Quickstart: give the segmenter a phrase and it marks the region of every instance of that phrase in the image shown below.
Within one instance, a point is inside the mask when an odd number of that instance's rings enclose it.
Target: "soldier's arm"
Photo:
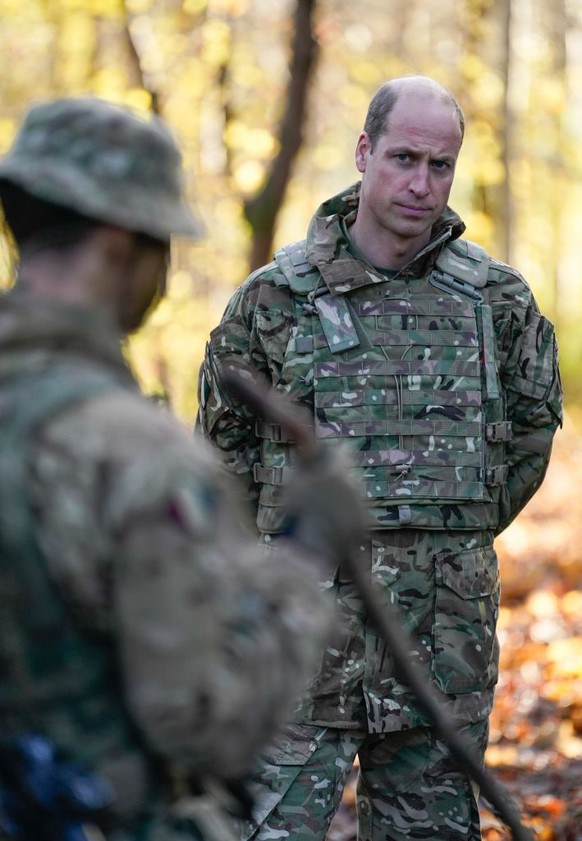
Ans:
[[[203,459],[194,465],[185,448],[170,467],[168,451],[151,460],[139,485],[157,483],[158,491],[149,510],[125,511],[119,526],[119,553],[114,590],[121,644],[120,651],[130,708],[153,750],[189,772],[235,780],[248,771],[254,755],[292,712],[293,704],[316,667],[330,627],[331,607],[320,590],[312,561],[289,542],[264,553],[254,537],[241,531],[231,499],[213,462]]]
[[[251,275],[233,295],[218,326],[211,332],[199,376],[199,410],[195,428],[217,448],[228,471],[240,479],[245,496],[253,503],[257,500],[259,487],[254,480],[253,467],[259,460],[259,440],[255,432],[256,417],[250,407],[232,394],[226,382],[228,376],[239,372],[251,378],[259,377],[264,382],[275,386],[278,382],[292,317],[285,311],[289,306],[289,298],[285,291],[278,289],[274,281],[277,270],[273,263]]]
[[[248,407],[232,398],[223,382],[224,370],[247,370],[257,365],[264,367],[256,357],[251,358],[251,327],[246,298],[246,286],[242,285],[233,296],[220,323],[211,333],[200,370],[198,388],[199,408],[195,429],[217,447],[227,469],[241,480],[243,491],[253,503],[259,494],[253,475],[253,465],[259,461],[259,443],[255,433],[255,420]]]
[[[502,356],[501,379],[505,394],[508,418],[512,424],[512,440],[507,444],[508,480],[502,494],[499,531],[503,530],[519,513],[539,488],[545,476],[550,457],[553,437],[556,430],[562,424],[562,390],[559,372],[556,340],[553,325],[540,312],[532,293],[518,274],[514,273],[505,284],[500,284],[501,296],[496,310],[504,312],[501,321],[501,352]]]
[[[244,532],[237,501],[232,498],[228,478],[202,441],[193,442],[189,431],[167,413],[136,397],[122,394],[97,399],[55,422],[43,440],[35,473],[34,496],[39,508],[40,542],[60,591],[82,625],[100,635],[119,666],[115,673],[128,710],[154,753],[194,774],[208,773],[233,780],[246,770],[255,753],[288,715],[305,682],[314,673],[331,624],[331,609],[319,583],[322,563],[290,542],[265,554],[250,529]]]

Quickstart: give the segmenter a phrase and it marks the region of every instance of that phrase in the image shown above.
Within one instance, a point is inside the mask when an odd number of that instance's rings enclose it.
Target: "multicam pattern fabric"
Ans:
[[[248,366],[265,375],[274,387],[313,409],[316,432],[321,438],[346,439],[362,474],[378,529],[414,525],[421,528],[502,529],[512,520],[538,488],[545,472],[554,431],[561,420],[561,393],[553,327],[540,313],[528,285],[514,269],[490,259],[486,285],[478,289],[469,285],[464,293],[435,284],[435,261],[464,228],[459,218],[448,210],[434,233],[429,247],[393,279],[352,257],[344,224],[357,204],[357,188],[324,204],[315,216],[305,245],[250,277],[232,298],[221,324],[212,332],[202,373],[200,425],[225,455],[229,467],[248,481],[248,488],[258,503],[259,530],[275,534],[282,528],[280,482],[285,482],[285,469],[293,465],[293,446],[276,429],[264,434],[244,407],[232,400],[221,384],[221,371]],[[261,470],[261,482],[255,482],[256,464],[276,470],[274,482]],[[456,250],[456,260],[461,264],[463,249]]]
[[[130,109],[93,97],[59,99],[33,106],[28,112],[11,149],[0,161],[0,178],[15,184],[40,199],[63,206],[96,220],[119,224],[126,228],[166,241],[174,234],[199,240],[204,230],[202,223],[185,203],[180,153],[168,128],[162,120],[152,115],[146,120]]]
[[[459,724],[486,719],[492,708],[494,687],[498,676],[498,644],[495,632],[499,609],[500,587],[497,558],[493,548],[491,532],[457,532],[400,529],[374,532],[371,540],[360,547],[354,559],[362,569],[368,570],[378,586],[376,596],[382,606],[400,611],[403,630],[410,636],[407,653],[423,671],[427,683],[432,682],[443,707]],[[430,724],[419,708],[414,694],[396,671],[390,650],[369,619],[362,596],[347,572],[340,568],[333,582],[328,584],[329,596],[334,599],[341,629],[323,654],[318,673],[301,702],[295,716],[296,721],[348,728],[356,725],[374,733],[386,733]]]
[[[393,575],[384,580],[375,565],[371,567],[389,599],[420,586],[415,574],[406,570],[409,535],[418,529],[414,552],[426,567],[420,589],[426,609],[423,628],[412,627],[418,654],[430,659],[432,676],[448,696],[452,712],[463,721],[483,720],[490,711],[497,670],[495,632],[498,574],[492,538],[512,521],[542,483],[549,459],[553,435],[561,420],[561,390],[553,326],[540,313],[529,286],[518,272],[459,239],[465,225],[449,208],[434,228],[429,245],[395,276],[388,276],[354,256],[346,231],[358,207],[358,184],[325,203],[313,217],[304,246],[285,250],[279,259],[253,274],[234,294],[219,325],[211,334],[200,378],[200,427],[222,452],[228,467],[241,478],[256,505],[258,529],[267,536],[280,530],[284,486],[297,458],[294,445],[280,428],[255,417],[222,386],[222,374],[232,368],[252,369],[313,413],[313,431],[326,443],[347,442],[368,491],[377,531],[372,534],[390,553]],[[345,616],[350,623],[350,647],[328,650],[320,675],[327,675],[325,691],[315,682],[311,699],[301,711],[306,721],[347,726],[354,719],[374,732],[409,726],[416,718],[415,705],[393,673],[391,662],[350,596]],[[375,677],[362,685],[366,711],[341,713],[342,682],[350,683],[359,668]],[[461,292],[446,278],[442,289],[443,272],[436,263],[452,244],[454,258],[444,262],[468,288]],[[464,603],[467,611],[459,625],[447,623],[446,612]],[[333,298],[341,300],[340,316],[324,327]],[[436,611],[442,616],[444,644],[435,645]],[[452,560],[435,568],[435,559],[443,552]]]
[[[239,780],[257,751],[290,713],[297,688],[312,675],[329,629],[331,614],[310,564],[288,545],[264,555],[243,525],[244,515],[226,486],[221,471],[202,440],[193,442],[187,429],[141,396],[125,363],[117,331],[101,315],[75,307],[33,305],[15,291],[0,298],[0,443],[15,442],[19,449],[0,448],[2,501],[11,500],[0,512],[0,588],[2,592],[3,632],[0,647],[0,712],[3,734],[40,730],[66,754],[105,776],[119,794],[111,838],[116,841],[199,838],[197,827],[221,824],[219,809],[212,815],[212,794],[171,813],[168,791],[169,777]],[[24,472],[21,486],[14,477]]]
[[[362,841],[481,841],[476,795],[467,779],[457,769],[446,748],[432,733],[420,728],[402,732],[389,738],[368,735],[365,730],[339,730],[292,724],[262,756],[262,770],[257,785],[256,819],[241,826],[241,838],[259,841],[278,841],[291,838],[295,841],[312,841],[325,838],[357,752],[360,764],[357,787],[358,837]],[[481,722],[462,729],[462,734],[478,755],[482,755],[487,733],[487,723]]]
[[[494,468],[503,465],[504,434],[501,405],[486,407],[482,393],[480,352],[481,336],[473,303],[421,283],[392,279],[391,283],[355,291],[350,297],[350,308],[366,344],[356,338],[356,348],[339,356],[328,346],[327,337],[312,324],[316,317],[298,319],[298,331],[311,330],[314,346],[308,353],[313,364],[315,433],[325,444],[335,446],[342,438],[350,448],[354,473],[358,475],[377,526],[428,525],[423,503],[438,500],[452,508],[455,504],[481,503],[481,525],[495,526],[491,503],[505,473],[497,474]],[[280,457],[281,445],[266,438],[262,451],[262,466],[267,467]],[[277,530],[271,510],[259,518],[260,528]],[[270,507],[269,487],[263,487],[260,512]],[[429,525],[443,528],[445,516]],[[472,518],[475,523],[478,515],[473,509]]]
[[[517,515],[542,483],[549,460],[553,435],[561,422],[561,388],[553,326],[540,313],[528,284],[513,268],[488,257],[476,246],[460,238],[465,224],[448,208],[433,229],[429,244],[399,273],[387,273],[367,264],[353,250],[347,232],[358,208],[359,184],[324,203],[312,219],[306,241],[277,252],[276,260],[249,277],[233,296],[219,325],[211,334],[200,376],[200,427],[222,452],[228,468],[239,477],[254,503],[262,539],[275,543],[282,526],[282,493],[298,459],[294,444],[280,427],[254,415],[225,389],[222,376],[231,369],[250,370],[312,412],[311,432],[326,446],[347,445],[374,520],[370,537],[356,558],[378,585],[378,598],[400,609],[410,657],[420,665],[458,727],[466,727],[482,756],[498,671],[497,619],[499,603],[499,575],[493,540]],[[424,747],[435,738],[410,689],[395,668],[390,651],[372,626],[356,586],[341,566],[330,586],[345,630],[325,651],[317,675],[295,713],[297,728],[330,727],[327,739],[297,762],[298,742],[277,742],[257,773],[268,804],[242,837],[321,839],[340,799],[342,783],[357,752],[360,756],[359,836],[362,841],[479,840],[480,834],[474,795],[466,779],[438,754],[429,768]],[[384,736],[386,754],[371,761],[365,745]],[[407,734],[417,732],[421,742],[406,744]]]

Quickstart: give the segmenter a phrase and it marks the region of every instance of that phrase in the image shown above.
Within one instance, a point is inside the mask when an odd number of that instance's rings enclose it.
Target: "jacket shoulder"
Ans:
[[[319,270],[311,265],[307,258],[306,249],[306,240],[301,240],[286,245],[275,252],[275,260],[283,279],[283,285],[287,285],[295,294],[306,295],[316,288],[320,275]]]
[[[449,243],[437,258],[436,265],[439,270],[452,275],[479,289],[487,288],[488,296],[494,300],[498,296],[507,301],[511,299],[522,304],[529,303],[533,297],[531,288],[521,273],[514,267],[492,256],[480,245],[470,240],[459,238]]]
[[[511,309],[516,313],[520,310],[526,310],[532,307],[537,310],[537,305],[533,291],[528,282],[518,269],[496,258],[491,258],[489,271],[488,286],[489,297],[491,302]]]
[[[469,240],[459,238],[449,242],[439,255],[436,261],[436,266],[438,270],[474,287],[479,288],[486,286],[489,276],[490,258],[486,250],[476,243]]]
[[[284,245],[275,252],[274,260],[253,271],[235,291],[230,300],[222,320],[254,311],[258,307],[269,307],[277,302],[286,306],[293,295],[305,296],[316,287],[320,276],[319,271],[308,262],[305,247],[307,241],[304,240]]]

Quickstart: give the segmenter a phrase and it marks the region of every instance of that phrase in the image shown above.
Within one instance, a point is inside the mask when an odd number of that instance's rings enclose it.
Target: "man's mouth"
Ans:
[[[426,215],[430,212],[430,208],[422,206],[413,205],[405,204],[399,204],[400,209],[403,214],[415,218],[420,218]]]

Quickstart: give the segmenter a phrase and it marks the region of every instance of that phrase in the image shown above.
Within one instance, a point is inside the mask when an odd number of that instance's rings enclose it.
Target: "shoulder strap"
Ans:
[[[317,295],[309,295],[317,289],[321,276],[319,270],[311,265],[306,258],[306,240],[292,243],[278,250],[275,254],[275,259],[284,277],[284,282],[295,295],[309,296],[310,304],[318,314],[322,329],[332,353],[339,353],[359,345],[360,341],[346,297],[329,293],[326,286],[322,285]]]
[[[317,287],[320,276],[319,270],[308,262],[306,255],[306,239],[288,244],[276,251],[274,256],[276,263],[283,275],[280,285],[287,285],[295,294],[306,295]]]
[[[35,536],[29,486],[27,448],[37,428],[49,418],[72,404],[89,399],[114,388],[118,384],[114,376],[95,373],[81,375],[57,369],[18,380],[11,388],[7,386],[3,394],[5,401],[0,408],[2,432],[0,439],[0,575],[7,575],[19,582],[19,589],[27,593],[28,602],[34,614],[33,620],[37,629],[48,634],[54,630],[54,625],[63,621],[60,611],[55,609],[56,602],[50,597],[53,585],[45,573]]]
[[[26,447],[37,428],[49,418],[71,405],[97,396],[118,386],[118,381],[110,375],[96,373],[76,375],[57,369],[37,376],[32,376],[15,384],[11,399],[7,393],[7,409],[0,414],[2,425],[2,434],[0,442],[0,521],[3,545],[15,546],[28,537],[30,512],[27,490],[27,461],[25,457]],[[9,484],[1,480],[5,476],[11,477]]]
[[[496,376],[496,350],[492,311],[482,290],[487,285],[490,263],[490,259],[486,251],[478,245],[468,240],[457,239],[448,244],[436,260],[435,269],[431,275],[430,282],[439,288],[452,293],[456,292],[467,296],[474,302],[477,320],[481,337],[485,379],[485,393],[487,399],[497,399],[499,395]]]
[[[490,261],[488,254],[481,246],[469,240],[457,239],[447,245],[436,260],[436,267],[439,272],[478,289],[482,288],[487,284]],[[306,255],[306,240],[289,243],[275,252],[275,261],[283,276],[280,285],[287,285],[297,294],[306,295],[316,288],[320,272],[308,262]]]
[[[488,278],[490,260],[488,254],[482,247],[471,241],[462,239],[457,239],[449,243],[443,250],[436,261],[436,267],[441,272],[479,289],[486,285]]]

